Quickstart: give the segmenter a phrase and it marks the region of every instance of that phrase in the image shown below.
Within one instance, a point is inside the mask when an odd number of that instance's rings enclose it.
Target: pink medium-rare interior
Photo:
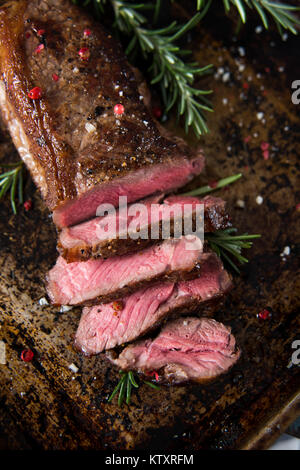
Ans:
[[[200,303],[223,293],[229,288],[230,280],[219,259],[214,255],[209,260],[203,263],[201,276],[191,281],[183,281],[176,283],[161,283],[148,288],[141,289],[133,294],[122,299],[120,306],[113,302],[84,308],[76,334],[75,341],[76,347],[86,354],[97,354],[102,351],[133,340],[142,335],[159,322],[169,313],[177,307],[184,307],[186,301],[197,299]]]
[[[144,281],[152,281],[157,276],[167,273],[185,270],[191,270],[198,260],[203,247],[202,242],[197,238],[197,243],[193,244],[193,249],[189,249],[189,241],[185,238],[168,240],[160,244],[152,246],[143,251],[129,255],[117,256],[105,260],[101,259],[91,260],[83,262],[68,263],[60,256],[55,265],[48,273],[47,281],[47,292],[53,304],[74,305],[111,293],[116,292],[124,287]]]
[[[53,222],[60,228],[74,225],[91,218],[95,217],[98,207],[102,204],[111,204],[115,207],[119,206],[119,196],[127,196],[128,203],[134,202],[157,192],[165,192],[185,185],[189,180],[202,171],[204,164],[204,159],[202,155],[190,160],[183,158],[174,160],[174,163],[166,165],[157,165],[151,168],[141,169],[127,175],[114,182],[102,183],[77,198],[66,203],[54,210],[53,215]]]
[[[129,346],[124,349],[118,358],[112,361],[122,369],[137,370],[144,372],[163,369],[163,374],[172,375],[174,379],[190,379],[198,381],[212,378],[228,370],[237,360],[240,354],[236,347],[235,339],[230,329],[212,319],[192,317],[176,319],[168,323],[154,340],[145,340]]]

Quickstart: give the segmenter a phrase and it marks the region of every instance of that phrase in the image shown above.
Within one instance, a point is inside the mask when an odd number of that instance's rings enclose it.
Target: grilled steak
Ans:
[[[157,192],[168,192],[185,184],[203,169],[204,159],[201,151],[192,152],[183,141],[163,135],[146,108],[133,71],[129,65],[119,44],[102,27],[69,1],[51,0],[9,1],[0,10],[0,107],[15,144],[50,210],[54,211],[53,219],[59,228],[76,224],[95,216],[97,207],[105,202],[118,206],[120,196],[126,195],[130,203]]]
[[[231,287],[231,281],[229,275],[224,269],[220,259],[214,254],[203,263],[200,277],[194,280],[175,283],[162,283],[136,292],[120,301],[84,308],[75,339],[75,347],[87,355],[96,354],[106,349],[110,349],[127,342],[132,341],[155,327],[169,315],[176,313],[188,313],[202,307],[204,302],[222,295]]]
[[[174,320],[168,323],[154,340],[149,339],[138,342],[125,348],[116,359],[112,353],[107,354],[111,361],[123,370],[136,370],[145,374],[154,371],[158,372],[158,381],[165,381],[173,383],[178,383],[190,380],[199,382],[214,378],[227,371],[239,358],[240,352],[236,347],[235,339],[231,333],[231,329],[212,319],[204,318],[187,317]]]
[[[200,238],[193,242],[188,241],[187,236],[180,239],[167,240],[158,245],[154,245],[140,252],[129,255],[117,256],[106,259],[89,260],[84,262],[76,262],[67,264],[63,257],[59,257],[55,266],[49,271],[47,281],[47,289],[49,297],[54,304],[72,305],[83,304],[92,304],[112,301],[159,281],[174,281],[198,277],[201,270],[201,265],[212,253],[203,253]]]
[[[195,197],[179,196],[169,197],[159,204],[161,197],[149,198],[143,201],[143,207],[139,204],[132,204],[127,210],[109,214],[104,217],[98,217],[86,222],[62,230],[59,236],[58,249],[67,262],[71,262],[101,257],[106,258],[140,250],[162,238],[163,228],[167,222],[170,228],[170,236],[174,237],[174,228],[183,226],[183,207],[186,216],[190,216],[193,221],[193,230],[195,230],[196,220],[196,204],[204,204],[204,231],[209,232],[219,230],[230,226],[229,218],[225,211],[225,202],[221,199],[208,196],[201,200]],[[157,234],[153,240],[151,233]],[[176,209],[179,209],[179,215],[176,215]],[[202,218],[198,214],[199,222]]]

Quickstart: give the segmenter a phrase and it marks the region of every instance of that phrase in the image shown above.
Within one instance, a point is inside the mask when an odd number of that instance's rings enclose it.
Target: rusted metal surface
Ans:
[[[8,199],[0,204],[1,229],[0,276],[0,339],[6,343],[6,365],[0,365],[0,427],[3,435],[6,428],[10,448],[80,449],[99,448],[127,449],[131,448],[198,449],[267,448],[299,413],[299,367],[291,365],[292,343],[299,338],[299,212],[295,209],[299,201],[299,107],[291,103],[291,82],[300,78],[300,70],[296,68],[299,40],[293,38],[281,43],[278,35],[254,34],[253,26],[236,41],[226,31],[226,21],[222,35],[211,18],[207,23],[207,29],[199,28],[190,43],[200,63],[214,62],[218,74],[206,80],[215,90],[213,101],[215,112],[209,119],[210,135],[202,139],[207,156],[207,169],[194,186],[242,171],[245,176],[231,187],[216,194],[226,198],[235,225],[242,231],[261,233],[262,237],[247,254],[250,260],[240,276],[234,279],[235,286],[213,317],[231,326],[243,353],[241,358],[229,373],[208,385],[191,384],[178,387],[162,387],[159,393],[143,385],[134,396],[130,407],[119,408],[115,402],[108,404],[107,399],[118,379],[117,371],[101,356],[84,358],[72,348],[73,337],[79,320],[80,308],[60,314],[57,307],[40,306],[37,301],[45,295],[43,277],[56,258],[56,233],[48,213],[30,181],[25,194],[33,199],[33,209],[27,212],[22,209],[12,217]],[[18,157],[6,131],[1,132],[0,153],[2,161],[15,161]],[[36,353],[31,363],[21,362],[19,353],[28,346]],[[262,320],[256,316],[265,307],[272,313],[270,320]],[[262,142],[269,143],[269,159],[263,157]],[[245,209],[237,207],[237,200],[245,201]],[[76,374],[69,367],[73,362],[79,369]],[[288,245],[291,254],[281,255]],[[262,204],[257,204],[257,195],[263,198]]]

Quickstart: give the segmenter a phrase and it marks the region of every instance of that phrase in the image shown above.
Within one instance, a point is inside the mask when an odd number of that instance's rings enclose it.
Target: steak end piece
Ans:
[[[73,225],[96,216],[98,205],[107,203],[117,206],[119,197],[127,195],[129,204],[157,192],[169,192],[185,184],[202,171],[204,164],[204,158],[201,150],[193,151],[179,138],[173,139],[156,124],[143,101],[134,72],[128,63],[120,45],[109,33],[83,11],[68,1],[48,0],[20,0],[8,2],[0,7],[0,106],[2,114],[21,157],[27,166],[47,205],[53,213],[53,221],[60,228]],[[120,116],[114,112],[116,104],[122,104],[124,111]],[[90,29],[91,35],[84,36],[84,29]],[[31,94],[32,89],[40,90],[36,96]]]
[[[146,375],[154,371],[158,373],[158,382],[177,383],[189,381],[203,382],[213,379],[221,374],[226,373],[236,362],[240,356],[240,351],[236,345],[235,338],[231,333],[231,329],[213,319],[189,317],[174,320],[166,324],[154,340],[147,339],[128,346],[116,358],[114,353],[108,353],[108,357],[115,365],[123,370],[133,370]]]
[[[112,213],[102,217],[98,217],[72,227],[65,228],[60,232],[58,242],[58,250],[67,262],[82,261],[92,258],[106,258],[117,255],[121,255],[138,251],[162,239],[165,227],[170,227],[170,237],[174,237],[174,231],[184,227],[184,220],[186,216],[190,217],[192,230],[195,230],[196,224],[200,222],[201,216],[197,211],[197,205],[204,205],[204,232],[211,232],[230,227],[231,223],[225,207],[226,203],[222,199],[209,196],[202,199],[185,196],[171,196],[162,201],[164,195],[145,199],[129,206],[125,211],[121,209],[116,213]]]
[[[177,314],[190,313],[197,310],[203,311],[206,306],[225,294],[231,288],[231,278],[224,269],[221,260],[213,253],[202,265],[200,277],[191,281],[184,281],[177,283],[161,283],[138,291],[124,298],[120,301],[106,304],[102,304],[84,308],[82,314],[75,338],[75,347],[86,355],[93,355],[126,343],[132,341],[145,334],[156,327],[169,316]]]

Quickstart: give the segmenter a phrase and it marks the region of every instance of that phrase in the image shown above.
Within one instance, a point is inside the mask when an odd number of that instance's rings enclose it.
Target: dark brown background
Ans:
[[[240,277],[235,277],[235,287],[215,315],[216,319],[231,325],[243,352],[240,360],[230,372],[212,384],[163,388],[158,392],[142,385],[134,396],[130,407],[117,408],[116,403],[107,404],[107,398],[117,382],[117,373],[101,355],[90,359],[81,357],[72,347],[72,340],[80,315],[79,308],[63,314],[54,307],[39,307],[38,300],[45,295],[43,276],[55,260],[55,230],[45,209],[29,178],[26,188],[26,198],[33,198],[33,210],[26,212],[20,207],[17,216],[12,216],[8,198],[0,204],[1,231],[0,276],[0,339],[6,342],[7,364],[0,366],[0,448],[19,449],[50,449],[133,448],[174,450],[267,448],[299,413],[299,366],[287,367],[291,360],[293,340],[300,339],[298,311],[299,307],[299,212],[295,207],[300,203],[299,184],[299,106],[291,103],[291,83],[300,78],[299,61],[300,40],[290,36],[283,43],[277,33],[255,32],[258,21],[246,26],[236,39],[233,35],[231,21],[210,14],[191,37],[191,46],[200,64],[214,63],[216,74],[201,80],[201,86],[212,87],[214,112],[209,118],[210,134],[201,140],[207,155],[207,169],[195,186],[239,172],[243,172],[243,179],[217,194],[228,200],[233,220],[240,232],[261,233],[262,237],[247,254],[251,261],[243,269]],[[18,157],[7,133],[3,130],[0,137],[0,157],[2,161],[17,161]],[[20,352],[28,346],[35,352],[35,358],[30,364],[20,361]],[[273,313],[269,320],[261,320],[256,315],[266,307]],[[264,160],[261,148],[261,142],[269,142],[270,159]],[[285,246],[289,246],[292,253],[284,258],[281,254]],[[72,362],[80,368],[75,375],[68,367]],[[245,201],[245,209],[235,207],[238,199]],[[255,198],[260,194],[264,202],[258,206]],[[184,135],[179,125],[175,132]],[[264,112],[262,121],[256,115]],[[166,125],[174,127],[171,119]],[[185,11],[177,10],[182,17]]]

